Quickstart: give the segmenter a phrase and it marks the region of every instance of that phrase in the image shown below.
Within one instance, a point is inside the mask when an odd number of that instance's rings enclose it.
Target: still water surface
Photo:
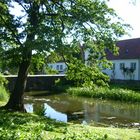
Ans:
[[[55,119],[59,121],[68,122],[80,123],[87,124],[103,124],[115,126],[140,127],[140,104],[132,104],[113,101],[95,100],[96,99],[78,97],[74,97],[66,95],[60,95],[40,96],[32,97],[34,96],[26,96],[25,99],[25,107],[28,113],[29,112],[37,112],[42,109],[44,110],[44,115],[51,118]]]

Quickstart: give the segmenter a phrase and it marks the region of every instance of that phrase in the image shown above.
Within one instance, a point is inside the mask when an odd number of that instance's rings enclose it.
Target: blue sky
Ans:
[[[124,36],[123,39],[136,38],[140,37],[140,0],[136,0],[136,3],[134,4],[131,2],[134,0],[110,0],[108,6],[109,4],[109,7],[113,8],[116,12],[125,22],[126,23],[130,24],[133,29],[134,30],[130,30],[129,33],[132,36]]]

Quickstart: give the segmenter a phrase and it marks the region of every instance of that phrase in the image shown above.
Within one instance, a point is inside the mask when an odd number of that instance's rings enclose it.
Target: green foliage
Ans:
[[[30,139],[36,140],[37,139],[42,139],[42,133],[41,129],[43,126],[39,122],[35,122],[35,119],[37,118],[34,118],[34,122],[29,119],[33,118],[32,116],[27,115],[26,118],[22,118],[24,115],[16,113],[13,115],[12,113],[5,112],[5,114],[4,115],[1,111],[0,115],[1,113],[1,117],[2,119],[0,121],[1,126],[0,129],[0,139],[3,140],[7,139],[8,140],[14,139],[15,140],[24,140],[26,138],[27,140]],[[29,120],[29,125],[27,125],[28,122],[27,117]],[[31,132],[32,130],[32,134]],[[11,117],[10,115],[11,114]]]
[[[34,111],[36,115],[37,114],[39,116],[45,116],[45,109],[43,105],[42,105],[38,108],[36,108],[38,109]]]
[[[5,87],[4,87],[8,82],[2,75],[1,73],[0,75],[0,101],[7,101],[9,97],[9,94]]]
[[[4,86],[0,86],[0,101],[5,101],[6,102],[9,98],[9,94],[7,90],[6,90]]]
[[[78,88],[69,88],[67,91],[67,93],[72,95],[79,96],[91,97],[95,98],[106,99],[116,100],[130,102],[140,102],[140,93],[138,92],[132,91],[132,90],[117,88],[112,88],[112,89],[100,87],[101,88],[96,87],[92,88],[83,88],[85,87],[81,88],[80,87]]]
[[[0,110],[0,117],[1,115],[0,124],[0,139],[3,140],[12,140],[10,139],[17,140],[67,140],[114,140],[121,139],[125,140],[132,139],[138,140],[140,136],[138,130],[133,129],[129,129],[109,128],[95,127],[89,126],[69,124],[61,123],[63,122],[57,122],[55,121],[42,116],[38,116],[33,114],[24,113],[24,114],[16,112],[9,112],[2,110]]]
[[[62,57],[59,55],[60,54],[54,51],[53,51],[51,52],[50,52],[48,56],[46,58],[46,62],[49,63],[54,63],[60,61],[62,61]]]
[[[7,75],[11,74],[16,75],[18,72],[18,64],[17,64],[11,60],[2,59],[1,64],[0,62],[1,73],[5,74],[3,75]]]
[[[34,74],[40,74],[44,73],[45,69],[44,71],[44,64],[46,60],[46,58],[44,54],[33,54],[30,67],[29,73],[33,75]]]
[[[0,72],[0,86],[3,86],[9,82],[7,81],[5,77],[4,79],[4,77]]]
[[[53,91],[55,93],[65,93],[66,92],[66,88],[67,89],[71,86],[73,86],[73,82],[69,80],[65,79],[65,76],[63,79],[57,78],[59,79],[55,80],[55,84],[51,90],[51,93]]]
[[[86,65],[80,61],[76,59],[71,60],[71,63],[68,64],[68,68],[67,73],[66,71],[67,77],[65,77],[69,80],[75,81],[74,82],[76,86],[91,87],[100,86],[98,87],[103,86],[108,86],[109,77],[101,72],[101,71],[98,65],[96,64],[95,64],[91,66]]]
[[[62,59],[65,54],[76,54],[72,56],[75,57],[79,54],[74,50],[79,43],[83,42],[88,49],[94,50],[94,56],[98,57],[104,55],[107,48],[112,52],[116,52],[115,43],[117,38],[126,34],[126,30],[129,26],[123,23],[120,19],[116,14],[114,10],[108,7],[106,3],[108,1],[97,0],[95,1],[87,0],[83,1],[77,0],[49,1],[44,1],[40,0],[34,1],[29,1],[21,0],[23,1],[13,0],[9,0],[5,1],[1,1],[0,4],[1,13],[0,18],[0,44],[1,46],[0,55],[3,65],[5,59],[7,64],[5,67],[6,69],[8,64],[10,69],[14,68],[17,72],[17,68],[23,60],[29,59],[33,56],[31,69],[36,69],[38,70],[45,61],[39,60],[44,56],[48,56],[48,54],[52,54],[46,61],[48,62],[56,60]],[[15,8],[14,4],[18,4],[22,11],[21,15],[14,15],[10,12]],[[115,18],[115,20],[111,19]],[[29,57],[29,53],[31,56]],[[14,72],[14,70],[11,71]]]
[[[58,74],[58,71],[51,68],[47,66],[45,70],[45,73],[48,74]]]

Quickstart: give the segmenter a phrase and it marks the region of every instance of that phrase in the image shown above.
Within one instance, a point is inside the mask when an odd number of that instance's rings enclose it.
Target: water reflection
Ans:
[[[45,112],[45,116],[47,116],[53,119],[55,119],[59,121],[67,122],[67,115],[63,113],[61,113],[57,111],[51,107],[46,103],[44,104]]]
[[[93,122],[105,123],[109,125],[119,125],[121,124],[126,125],[130,125],[135,123],[139,124],[140,122],[140,111],[139,104],[132,104],[117,102],[107,101],[95,100],[87,98],[75,97],[68,96],[64,95],[51,95],[53,96],[39,97],[26,97],[25,100],[25,107],[28,113],[29,112],[35,112],[41,108],[45,109],[45,116],[55,119],[59,121],[67,122],[70,121],[78,123],[85,123],[85,124]]]
[[[27,112],[32,113],[33,113],[33,104],[24,104],[24,108],[25,107]]]

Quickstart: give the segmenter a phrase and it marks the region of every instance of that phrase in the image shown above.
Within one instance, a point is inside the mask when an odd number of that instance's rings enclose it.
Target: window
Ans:
[[[63,65],[60,65],[60,70],[63,70]]]
[[[132,67],[130,68],[135,70],[136,68],[136,63],[131,63],[130,67]]]
[[[58,66],[57,64],[56,69],[59,70],[59,65]]]
[[[125,68],[125,64],[124,63],[120,63],[120,69],[121,69]]]
[[[115,70],[115,63],[113,63],[112,71],[113,70]]]

